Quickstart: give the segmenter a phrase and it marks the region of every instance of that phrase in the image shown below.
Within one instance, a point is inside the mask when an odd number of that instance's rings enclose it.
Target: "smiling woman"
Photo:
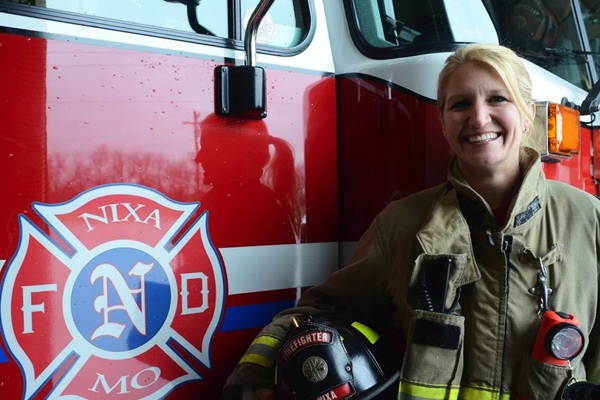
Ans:
[[[535,114],[535,109],[528,90],[531,86],[528,74],[514,53],[507,49],[497,52],[503,55],[504,62],[487,55],[490,46],[482,45],[472,45],[459,50],[448,59],[446,71],[439,78],[438,92],[442,126],[450,147],[457,159],[457,169],[485,199],[493,209],[506,208],[518,190],[521,180],[519,149],[521,145],[523,133],[529,130]],[[518,85],[519,81],[525,85]]]
[[[392,202],[377,216],[358,243],[350,265],[333,273],[322,283],[305,292],[296,306],[281,313],[257,337],[230,377],[224,391],[227,399],[274,399],[273,374],[278,345],[293,320],[317,318],[323,310],[347,313],[384,331],[394,327],[402,332],[394,336],[406,338],[397,398],[402,400],[458,398],[472,400],[486,398],[556,399],[573,378],[587,379],[587,369],[600,367],[597,343],[591,343],[585,356],[573,354],[568,363],[528,347],[545,320],[556,314],[581,326],[581,343],[592,342],[597,316],[589,312],[598,299],[597,265],[600,258],[600,241],[596,222],[600,217],[600,202],[594,197],[569,185],[545,179],[539,153],[522,144],[523,134],[531,126],[533,113],[528,72],[513,51],[498,45],[469,44],[448,57],[440,75],[438,97],[443,130],[454,155],[448,166],[448,182]],[[547,265],[552,267],[552,299],[548,298]]]

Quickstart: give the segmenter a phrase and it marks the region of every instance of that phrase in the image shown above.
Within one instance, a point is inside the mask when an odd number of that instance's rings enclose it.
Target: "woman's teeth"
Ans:
[[[470,143],[494,140],[498,137],[498,133],[485,133],[483,134],[467,136],[467,140]]]

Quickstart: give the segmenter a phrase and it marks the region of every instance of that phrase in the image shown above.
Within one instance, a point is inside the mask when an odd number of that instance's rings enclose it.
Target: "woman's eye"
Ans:
[[[507,101],[507,99],[503,96],[498,96],[500,95],[491,97],[489,101],[492,103],[501,103]]]
[[[451,104],[450,105],[449,109],[452,110],[456,110],[463,109],[467,107],[468,107],[468,102],[464,100],[460,100],[462,101],[457,101]]]

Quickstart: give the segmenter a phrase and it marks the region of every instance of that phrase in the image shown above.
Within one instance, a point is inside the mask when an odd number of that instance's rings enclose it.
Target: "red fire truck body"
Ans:
[[[374,217],[388,202],[444,181],[450,152],[441,132],[435,100],[436,77],[449,53],[461,43],[478,41],[508,44],[520,52],[533,77],[535,98],[542,106],[560,102],[577,109],[576,148],[549,148],[547,114],[540,114],[537,144],[544,157],[546,175],[598,195],[594,116],[595,97],[600,40],[589,21],[600,18],[598,7],[577,0],[558,11],[540,1],[521,2],[429,0],[425,1],[309,0],[241,1],[98,0],[48,1],[0,1],[0,347],[0,397],[4,399],[89,399],[220,398],[221,386],[253,338],[276,313],[293,305],[303,291],[346,264],[353,245]],[[256,92],[265,96],[257,99],[261,119],[253,108],[233,111],[219,104],[221,99],[246,104]],[[244,66],[257,73],[248,81],[228,80]],[[518,20],[538,36],[518,34],[505,24]],[[254,35],[244,33],[248,21],[258,27]],[[531,13],[517,5],[531,2],[538,13]],[[560,34],[550,32],[550,24],[561,22]],[[567,125],[561,135],[573,137],[573,129]],[[591,98],[592,110],[583,110]]]

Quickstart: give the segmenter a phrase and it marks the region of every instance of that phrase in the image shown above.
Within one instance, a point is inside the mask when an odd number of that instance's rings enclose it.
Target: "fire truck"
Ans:
[[[472,42],[500,43],[520,54],[532,77],[538,113],[530,142],[541,152],[546,175],[598,195],[600,146],[597,128],[600,62],[600,3],[589,0],[0,0],[0,391],[1,399],[219,399],[224,381],[257,333],[276,313],[295,304],[301,293],[347,263],[353,246],[372,219],[388,202],[444,181],[450,153],[442,134],[435,100],[436,77],[448,55],[461,44]]]

